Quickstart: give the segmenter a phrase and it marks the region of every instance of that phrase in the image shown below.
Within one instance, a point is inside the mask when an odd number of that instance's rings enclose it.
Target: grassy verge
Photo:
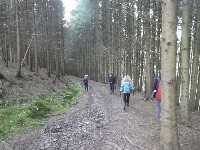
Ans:
[[[26,107],[8,106],[0,107],[0,141],[5,140],[9,137],[15,134],[20,134],[24,133],[29,129],[33,129],[42,127],[45,123],[47,117],[54,115],[62,114],[70,110],[71,103],[75,100],[75,96],[80,92],[80,89],[76,87],[76,88],[64,91],[62,93],[58,93],[55,97],[49,99],[43,96],[38,96],[38,98],[34,100],[29,104],[27,103]]]

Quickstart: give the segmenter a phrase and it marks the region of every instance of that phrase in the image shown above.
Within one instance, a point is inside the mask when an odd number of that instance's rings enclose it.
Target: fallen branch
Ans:
[[[21,67],[22,66],[26,57],[28,51],[30,47],[33,37],[33,35],[30,41],[27,49],[23,59],[21,63]]]

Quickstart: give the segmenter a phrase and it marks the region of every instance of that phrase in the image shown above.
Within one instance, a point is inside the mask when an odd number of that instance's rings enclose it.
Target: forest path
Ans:
[[[32,131],[25,135],[16,137],[0,145],[4,150],[159,150],[159,136],[160,128],[155,116],[156,112],[156,106],[155,102],[147,101],[143,101],[143,95],[136,93],[130,97],[130,107],[124,111],[122,101],[122,96],[120,96],[118,91],[116,90],[115,94],[111,95],[109,93],[109,86],[98,82],[90,81],[89,83],[90,87],[88,92],[84,92],[77,97],[78,101],[74,103],[71,112],[61,116],[51,119],[48,124],[42,129],[38,131]],[[200,133],[199,131],[195,131],[195,135],[193,130],[189,128],[182,128],[182,134],[188,136],[181,137],[181,150],[198,150]],[[71,77],[74,81],[81,82],[78,78]],[[189,135],[192,135],[193,139],[191,141]],[[185,145],[182,143],[187,142]]]

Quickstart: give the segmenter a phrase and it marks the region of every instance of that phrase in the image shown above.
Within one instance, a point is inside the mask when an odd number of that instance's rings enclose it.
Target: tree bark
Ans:
[[[200,54],[199,49],[200,41],[199,43],[200,37],[200,24],[199,26],[200,18],[200,0],[197,1],[197,5],[198,11],[196,17],[197,18],[196,21],[197,19],[195,36],[194,47],[194,55],[192,67],[191,85],[190,100],[191,98],[190,109],[190,110],[195,111],[193,110],[198,110],[199,102],[199,96],[198,98],[196,97],[197,95],[196,91],[198,86],[199,86],[199,82],[197,82],[197,79],[199,67],[199,56]],[[200,92],[199,90],[200,88],[198,88],[198,92]]]
[[[181,89],[181,99],[180,97],[181,105],[181,120],[184,125],[189,126],[191,125],[190,117],[189,104],[189,48],[190,37],[189,26],[190,21],[189,6],[189,0],[184,0],[182,1],[183,5],[182,12],[183,12],[182,19],[183,19],[182,28],[181,47],[181,84],[182,82]]]
[[[151,40],[150,31],[151,28],[149,20],[150,20],[150,0],[146,0],[145,3],[145,10],[144,10],[146,14],[145,16],[146,16],[144,24],[144,30],[145,36],[144,34],[145,42],[145,51],[146,65],[146,69],[145,67],[146,73],[146,82],[145,80],[146,86],[146,90],[145,88],[146,96],[145,94],[146,99],[149,99],[151,95],[151,82],[152,84],[151,77],[151,69],[150,54],[151,56],[150,50],[151,52],[150,44]]]
[[[33,32],[34,36],[33,34],[34,38],[34,45],[35,59],[35,73],[38,74],[38,55],[37,44],[36,39],[37,41],[36,34],[36,28],[35,19],[36,21],[35,14],[35,10],[34,12],[35,6],[35,0],[33,0],[33,6],[32,10],[33,16]]]
[[[161,67],[162,83],[162,89],[161,96],[162,94],[161,107],[162,110],[161,115],[161,125],[160,142],[161,150],[179,150],[179,140],[178,135],[177,118],[176,105],[175,101],[176,97],[176,61],[177,39],[176,33],[177,29],[177,2],[176,0],[172,1],[163,0],[162,11],[162,27],[161,48],[161,63],[162,69]]]
[[[19,0],[16,0],[16,26],[17,30],[16,28],[17,32],[17,61],[18,67],[17,68],[17,72],[16,76],[20,78],[22,77],[21,70],[21,58],[20,43],[20,36],[19,27],[20,29],[19,24]]]

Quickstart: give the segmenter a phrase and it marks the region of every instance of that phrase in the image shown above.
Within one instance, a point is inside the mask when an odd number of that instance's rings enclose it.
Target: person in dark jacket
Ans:
[[[109,78],[110,90],[110,94],[114,94],[114,85],[116,81],[116,77],[112,74],[110,74]]]
[[[85,91],[88,91],[88,82],[89,78],[88,80],[88,75],[85,75],[83,79],[83,83],[85,88]]]
[[[160,83],[161,77],[159,76],[154,79],[153,90],[151,95],[151,99],[152,101],[155,97],[158,87],[159,81]]]

